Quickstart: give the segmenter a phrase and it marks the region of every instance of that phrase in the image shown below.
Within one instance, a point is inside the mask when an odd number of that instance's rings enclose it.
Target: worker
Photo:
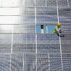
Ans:
[[[57,24],[57,26],[55,28],[53,33],[57,34],[57,36],[64,37],[64,35],[60,33],[64,32],[61,30],[61,24]]]
[[[44,34],[44,25],[41,25],[41,33]]]

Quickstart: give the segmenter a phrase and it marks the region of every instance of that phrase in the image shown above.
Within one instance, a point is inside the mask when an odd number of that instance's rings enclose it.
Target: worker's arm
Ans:
[[[55,30],[59,33],[62,33],[63,31],[62,32],[61,28]]]
[[[60,29],[55,28],[57,29],[55,30],[59,33],[60,33]]]

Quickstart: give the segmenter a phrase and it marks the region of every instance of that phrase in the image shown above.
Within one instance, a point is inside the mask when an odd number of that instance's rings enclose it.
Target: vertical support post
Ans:
[[[37,37],[36,28],[37,22],[36,15],[37,17],[36,10],[36,0],[34,0],[35,8],[34,6],[35,12],[35,42],[36,46],[35,44],[36,49],[35,53],[36,51],[35,55],[36,53],[36,61],[35,59],[36,64],[35,62],[36,67],[36,71],[37,71]]]
[[[12,60],[11,59],[12,59],[13,49],[13,35],[14,27],[15,26],[11,25],[12,26],[12,30],[10,31],[12,31],[11,35],[12,33],[11,40],[11,48],[10,60],[10,71],[11,71],[12,64]]]
[[[25,10],[25,0],[20,0],[20,7],[21,13],[20,17],[22,17],[23,13]],[[25,63],[24,58],[24,52],[23,55],[23,69],[22,67],[23,71],[24,71],[24,61]],[[27,47],[27,38],[26,39],[25,43],[26,41],[26,49]],[[27,30],[25,34],[26,34],[26,37],[27,35]]]
[[[45,0],[45,7],[47,7],[47,0]]]
[[[68,8],[69,6],[69,0],[67,0]]]
[[[61,41],[61,37],[59,37],[60,48],[61,60],[62,71],[63,71],[63,63],[62,54],[62,50]],[[57,8],[57,13],[58,23],[60,23],[59,20],[59,14],[58,5],[58,1],[56,0]]]
[[[23,71],[24,69],[24,53],[23,55]]]
[[[48,59],[49,67],[49,71],[50,71],[50,54],[48,52]]]
[[[46,33],[48,33],[48,26],[46,24]]]

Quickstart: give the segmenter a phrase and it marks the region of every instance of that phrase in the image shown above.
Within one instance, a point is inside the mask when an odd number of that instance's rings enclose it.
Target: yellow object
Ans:
[[[54,32],[52,33],[57,33],[56,29],[60,29],[56,26]]]
[[[57,24],[58,27],[61,27],[61,24]]]

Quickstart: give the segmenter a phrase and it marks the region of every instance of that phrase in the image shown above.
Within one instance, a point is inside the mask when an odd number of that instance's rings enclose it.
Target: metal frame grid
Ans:
[[[71,37],[71,31],[70,33],[71,27],[71,20],[70,22],[71,16],[71,10],[70,5],[71,7],[71,1],[69,0],[0,0],[0,70],[3,71],[70,71],[71,69]],[[57,23],[61,23],[64,30],[65,37],[59,37],[55,34],[37,34],[36,30],[36,26],[39,25],[56,25]],[[48,29],[47,26],[46,28]]]

